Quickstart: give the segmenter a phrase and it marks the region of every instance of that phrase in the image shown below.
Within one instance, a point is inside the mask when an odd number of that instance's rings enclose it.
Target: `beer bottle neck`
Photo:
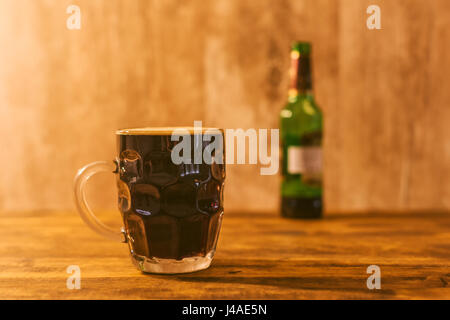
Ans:
[[[312,95],[312,89],[311,64],[311,59],[310,54],[302,54],[297,51],[292,51],[291,54],[290,84],[289,93],[289,100],[298,98],[299,96]]]

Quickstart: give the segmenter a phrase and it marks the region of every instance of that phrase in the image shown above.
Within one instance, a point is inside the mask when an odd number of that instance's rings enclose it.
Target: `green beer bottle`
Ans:
[[[290,85],[287,103],[280,113],[281,153],[282,160],[281,209],[282,216],[292,218],[320,218],[322,214],[322,131],[323,127],[322,120],[322,113],[315,101],[312,90],[311,64],[311,44],[303,42],[297,42],[292,45],[291,54]]]

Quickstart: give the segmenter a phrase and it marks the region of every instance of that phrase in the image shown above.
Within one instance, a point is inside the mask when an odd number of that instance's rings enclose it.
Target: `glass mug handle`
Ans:
[[[94,214],[87,203],[85,189],[87,181],[94,175],[101,172],[110,172],[114,173],[117,172],[117,166],[114,161],[113,163],[106,161],[97,161],[89,164],[78,170],[74,180],[74,189],[75,203],[79,214],[86,224],[97,233],[109,239],[122,242],[126,242],[126,238],[123,229],[119,231],[112,229],[101,222]]]

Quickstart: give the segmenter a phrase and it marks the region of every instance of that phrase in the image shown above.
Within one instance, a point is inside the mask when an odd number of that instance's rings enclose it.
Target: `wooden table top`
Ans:
[[[131,263],[126,245],[102,239],[86,227],[75,212],[18,212],[1,215],[0,268],[0,299],[396,299],[425,298],[450,299],[450,214],[425,213],[421,214],[360,214],[331,216],[319,221],[298,221],[282,219],[277,214],[245,213],[226,213],[215,259],[209,269],[195,273],[180,275],[148,275],[140,273]],[[69,265],[78,265],[81,270],[81,290],[68,290],[65,284],[69,275],[66,270]],[[381,290],[368,290],[366,283],[369,276],[366,272],[369,265],[378,265],[381,270]],[[112,218],[118,219],[118,213],[111,214]]]

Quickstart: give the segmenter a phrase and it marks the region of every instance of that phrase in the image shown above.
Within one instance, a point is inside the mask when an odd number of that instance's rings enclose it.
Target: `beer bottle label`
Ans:
[[[321,176],[322,168],[322,148],[319,146],[289,146],[288,149],[288,166],[287,170],[289,174],[301,174],[306,177],[317,178]]]

